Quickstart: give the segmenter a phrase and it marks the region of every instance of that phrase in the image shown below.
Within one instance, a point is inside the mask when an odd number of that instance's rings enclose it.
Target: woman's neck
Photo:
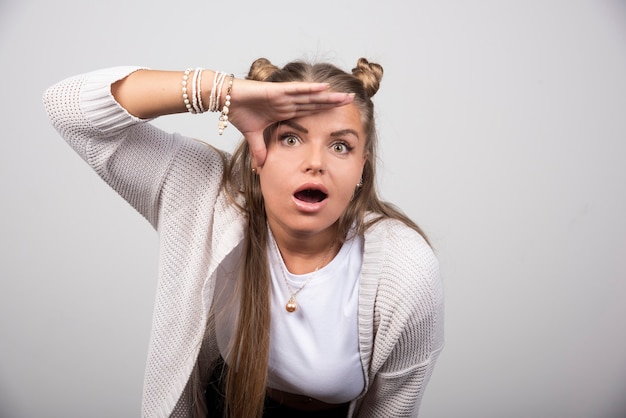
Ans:
[[[269,225],[276,244],[286,266],[289,271],[294,274],[303,274],[311,272],[323,267],[333,259],[339,250],[341,244],[337,236],[335,224],[323,231],[313,234],[306,234],[290,233],[277,225],[273,225],[270,221]]]

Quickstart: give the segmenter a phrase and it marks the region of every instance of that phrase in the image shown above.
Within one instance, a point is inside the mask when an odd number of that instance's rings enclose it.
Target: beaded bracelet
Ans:
[[[218,132],[221,136],[228,125],[228,120],[229,108],[231,104],[231,93],[233,84],[234,74],[229,74],[229,78],[228,85],[226,93],[225,100],[218,123]]]
[[[202,73],[205,69],[201,68],[197,68],[194,70],[191,68],[187,68],[184,73],[182,83],[182,95],[185,106],[190,113],[195,114],[204,113],[206,110],[203,105],[201,91]],[[192,79],[190,88],[188,87],[190,75]],[[191,95],[188,93],[191,88]],[[194,71],[192,76],[190,71]]]
[[[198,74],[197,79],[197,102],[198,112],[203,114],[206,110],[203,106],[201,91],[201,86],[202,74],[204,70],[203,68],[199,68],[196,70]]]
[[[199,71],[197,67],[193,74],[192,83],[192,106],[194,110],[194,113],[200,113],[200,110],[197,104],[198,103],[197,94],[197,82]]]
[[[222,88],[226,74],[223,72],[216,72],[214,83],[214,87],[212,91],[213,101],[213,105],[209,111],[215,112],[219,111],[219,101],[221,97]]]
[[[182,95],[184,104],[188,112],[194,114],[203,113],[207,111],[214,112],[220,111],[220,101],[224,82],[228,76],[227,90],[224,103],[222,107],[218,122],[218,131],[221,136],[228,125],[228,120],[229,108],[231,104],[231,94],[234,78],[234,74],[226,74],[225,72],[215,71],[214,74],[213,85],[209,97],[209,106],[206,110],[202,101],[202,93],[201,89],[203,68],[198,67],[197,69],[188,68],[184,71],[182,83]],[[191,77],[191,96],[188,87],[190,75]]]
[[[188,111],[193,114],[195,111],[189,99],[189,97],[187,91],[187,87],[189,75],[192,70],[191,68],[187,68],[184,73],[183,77],[182,86],[182,91],[183,101]]]
[[[213,112],[215,107],[215,94],[217,83],[218,78],[219,76],[219,72],[215,70],[214,74],[213,83],[211,91],[209,98],[209,111]]]

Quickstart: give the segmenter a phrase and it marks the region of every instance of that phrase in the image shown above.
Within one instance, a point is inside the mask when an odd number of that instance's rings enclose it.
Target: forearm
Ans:
[[[125,78],[114,83],[111,88],[111,92],[118,103],[134,116],[144,119],[149,119],[164,115],[185,112],[187,111],[183,98],[183,79],[184,71],[173,71],[151,70],[144,69],[133,72]],[[200,92],[204,107],[208,107],[215,73],[210,70],[204,70],[202,74]],[[186,83],[189,99],[192,100],[192,70]],[[220,102],[223,103],[224,89]]]

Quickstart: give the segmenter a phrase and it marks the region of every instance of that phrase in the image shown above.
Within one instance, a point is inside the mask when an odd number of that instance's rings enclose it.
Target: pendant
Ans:
[[[286,305],[286,308],[287,312],[291,313],[296,311],[297,309],[297,304],[294,295],[291,295],[291,296],[289,300]]]

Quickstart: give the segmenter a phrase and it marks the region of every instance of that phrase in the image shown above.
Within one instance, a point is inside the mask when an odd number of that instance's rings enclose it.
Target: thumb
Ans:
[[[259,167],[263,165],[265,161],[267,152],[265,142],[262,133],[248,133],[245,137],[249,147],[251,156],[251,163],[253,168]]]

